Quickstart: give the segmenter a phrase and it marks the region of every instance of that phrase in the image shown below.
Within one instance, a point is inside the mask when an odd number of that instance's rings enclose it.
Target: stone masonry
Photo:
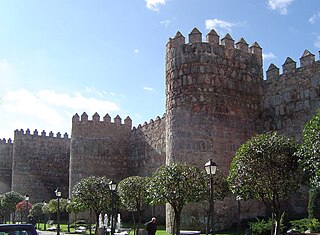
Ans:
[[[53,193],[56,186],[63,188],[63,197],[68,197],[73,186],[80,180],[91,175],[104,176],[117,181],[132,175],[150,176],[159,166],[176,162],[185,162],[202,168],[209,158],[213,159],[222,171],[227,175],[230,163],[238,147],[254,135],[269,131],[278,131],[301,141],[301,131],[306,122],[320,109],[320,63],[311,52],[305,50],[300,59],[300,67],[297,67],[296,62],[288,57],[282,67],[282,74],[276,65],[271,63],[264,78],[262,66],[262,49],[256,41],[250,47],[242,37],[237,43],[229,34],[222,38],[212,29],[203,41],[202,33],[195,27],[188,36],[188,41],[179,31],[166,45],[165,81],[166,85],[166,111],[162,118],[158,117],[134,128],[129,116],[124,121],[117,115],[112,122],[108,113],[101,119],[97,112],[90,119],[86,113],[73,115],[71,138],[42,134],[38,135],[37,131],[32,135],[29,130],[15,132],[14,142],[3,140],[0,144],[0,176],[0,194],[10,189],[25,194],[31,194],[31,202],[37,202],[54,197]],[[233,196],[221,202],[217,202],[215,211],[217,228],[224,228],[236,221],[236,202]],[[189,205],[182,215],[182,226],[186,229],[203,229],[205,221],[203,209],[203,205]],[[243,218],[265,214],[263,207],[252,202],[243,203]],[[300,213],[305,209],[303,200],[294,200],[293,212]],[[171,224],[170,216],[171,210],[167,208],[167,227]]]

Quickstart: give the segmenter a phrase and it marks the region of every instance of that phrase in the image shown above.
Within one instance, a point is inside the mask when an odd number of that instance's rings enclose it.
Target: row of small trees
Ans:
[[[303,132],[304,142],[300,146],[292,139],[274,132],[259,135],[250,139],[238,149],[231,163],[229,174],[225,177],[219,170],[214,178],[213,196],[214,200],[221,200],[231,192],[245,200],[256,199],[262,202],[271,209],[273,222],[272,234],[279,234],[280,230],[279,225],[282,212],[281,203],[292,196],[303,183],[308,183],[311,187],[311,192],[320,185],[320,111],[305,127]],[[98,229],[99,215],[113,211],[112,206],[118,210],[125,209],[138,214],[138,230],[144,210],[150,205],[167,203],[171,205],[175,215],[175,233],[180,235],[180,216],[184,206],[188,203],[208,200],[210,194],[208,185],[209,179],[204,170],[182,163],[175,163],[170,165],[162,166],[150,177],[133,176],[119,181],[117,192],[113,201],[109,185],[110,180],[105,177],[97,177],[93,176],[83,179],[75,185],[72,191],[72,202],[67,205],[62,198],[60,211],[64,205],[69,214],[89,210],[94,212],[96,221],[96,234]],[[52,200],[52,207],[57,209],[56,200]],[[309,209],[309,217],[313,216],[312,209]],[[52,208],[49,212],[54,212],[57,210]],[[208,217],[212,213],[208,212]]]

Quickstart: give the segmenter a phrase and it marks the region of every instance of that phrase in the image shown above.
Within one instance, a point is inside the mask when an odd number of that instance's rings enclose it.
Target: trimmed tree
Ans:
[[[271,209],[272,215],[272,221],[273,227],[271,234],[279,234],[280,228],[279,228],[282,211],[281,208],[281,203],[288,198],[299,188],[301,180],[301,174],[298,162],[298,158],[294,155],[297,149],[297,144],[292,140],[283,135],[273,132],[259,135],[250,139],[238,149],[231,163],[228,179],[232,192],[244,199],[256,199],[264,203],[266,207]]]
[[[20,194],[16,192],[12,191],[8,192],[3,195],[3,205],[5,209],[5,214],[9,215],[12,213],[13,213],[13,217],[12,219],[14,224],[15,222],[15,218],[16,204],[24,200],[24,197]]]
[[[308,209],[309,219],[314,218],[315,199],[317,195],[320,184],[320,110],[310,121],[305,124],[303,131],[303,142],[298,151],[297,155],[304,171],[308,177],[310,186],[309,197]]]
[[[140,225],[141,224],[142,216],[145,210],[148,206],[149,204],[147,188],[147,185],[150,179],[150,178],[146,177],[136,176],[133,176],[126,178],[119,182],[118,188],[120,199],[122,203],[126,209],[127,210],[132,213],[137,212],[138,216],[138,223],[136,229],[135,227],[136,234],[138,234]]]
[[[207,187],[206,180],[203,176],[204,176],[200,169],[186,164],[180,163],[173,163],[173,164],[162,166],[154,173],[150,181],[148,188],[149,196],[151,200],[151,204],[162,204],[166,203],[170,204],[174,212],[175,226],[176,231],[172,231],[172,234],[180,234],[181,220],[181,213],[183,208],[186,204],[190,202],[194,202],[202,200],[203,194]]]
[[[99,222],[99,216],[101,212],[110,208],[111,197],[108,183],[111,181],[105,177],[90,176],[90,177],[83,179],[77,183],[74,187],[72,191],[72,197],[75,202],[80,204],[83,208],[92,210],[95,214],[95,219],[96,223],[95,230],[95,234],[99,233],[98,232]]]

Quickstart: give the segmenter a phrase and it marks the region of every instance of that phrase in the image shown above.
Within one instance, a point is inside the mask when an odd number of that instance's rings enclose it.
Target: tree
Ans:
[[[141,222],[143,213],[148,206],[149,204],[147,188],[147,185],[150,179],[150,178],[147,177],[134,176],[123,179],[121,182],[120,180],[118,188],[120,198],[122,203],[128,211],[133,212],[137,212],[138,214],[138,224],[136,228],[136,233],[138,234],[139,229]]]
[[[49,212],[53,214],[58,212],[58,199],[51,199],[48,204],[48,208]],[[66,211],[66,209],[68,202],[67,204],[67,199],[63,198],[60,198],[59,205],[59,210],[61,214],[62,212]]]
[[[301,180],[301,174],[297,158],[294,154],[297,149],[297,144],[292,140],[283,135],[273,132],[259,135],[250,139],[238,149],[231,163],[228,179],[232,192],[244,199],[256,199],[263,202],[267,208],[270,208],[272,213],[272,222],[273,226],[272,233],[279,234],[280,228],[279,228],[282,211],[281,210],[281,204],[283,200],[287,199],[299,188]]]
[[[38,203],[34,204],[30,212],[31,214],[34,218],[36,222],[39,222],[44,219],[44,214],[42,209],[44,204],[45,203]]]
[[[16,192],[12,191],[8,192],[3,195],[3,205],[5,209],[5,214],[7,215],[11,215],[9,214],[13,213],[13,223],[15,222],[15,218],[16,204],[24,200],[24,197],[20,194]]]
[[[299,162],[301,163],[304,173],[308,176],[310,188],[309,195],[309,200],[308,207],[309,219],[314,218],[314,207],[315,207],[314,203],[320,184],[320,124],[320,110],[310,121],[305,124],[303,131],[303,142],[296,154],[299,158]]]
[[[83,208],[92,210],[95,214],[96,223],[95,230],[95,234],[97,234],[99,225],[99,216],[102,211],[110,208],[111,197],[108,183],[111,181],[105,177],[90,176],[90,177],[83,179],[77,183],[74,187],[72,191],[72,195],[74,200],[84,206]]]
[[[200,169],[188,165],[184,163],[173,163],[173,164],[162,166],[154,173],[150,181],[148,188],[149,195],[152,204],[158,204],[169,203],[174,211],[174,214],[176,233],[178,235],[180,234],[181,214],[183,208],[187,203],[192,202],[200,201],[207,186]]]

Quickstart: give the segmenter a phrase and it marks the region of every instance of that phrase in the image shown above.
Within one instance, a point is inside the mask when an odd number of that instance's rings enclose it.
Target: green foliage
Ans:
[[[169,203],[172,207],[174,212],[176,227],[176,233],[180,235],[180,220],[181,212],[183,208],[187,203],[192,202],[203,200],[203,195],[206,193],[207,183],[206,179],[200,169],[190,166],[186,164],[178,163],[173,163],[173,164],[162,166],[154,173],[150,181],[148,188],[149,196],[152,204],[156,204]]]
[[[240,196],[244,199],[257,199],[266,203],[266,206],[271,207],[271,202],[276,198],[280,200],[286,199],[290,197],[292,193],[296,191],[299,187],[301,179],[301,175],[299,169],[298,160],[294,155],[297,148],[296,143],[283,135],[280,135],[274,132],[274,133],[261,134],[251,139],[240,147],[237,151],[235,156],[231,164],[228,180],[232,192]]]
[[[111,197],[109,188],[108,183],[111,181],[105,177],[90,176],[90,177],[83,179],[76,184],[73,189],[72,193],[74,201],[82,206],[82,208],[91,209],[96,213],[100,214],[103,210],[107,210],[110,206]]]
[[[53,199],[49,201],[48,205],[48,209],[50,213],[57,213],[58,209],[58,199]],[[67,203],[67,199],[61,198],[60,198],[59,207],[60,212],[62,212],[66,211]]]
[[[257,219],[257,221],[255,222],[250,223],[250,226],[252,229],[253,234],[258,235],[269,235],[271,233],[272,225],[272,220],[270,219],[267,220],[263,219]]]
[[[147,177],[134,176],[126,178],[119,182],[118,189],[119,195],[122,203],[128,211],[137,212],[142,212],[146,209],[149,204],[147,188],[147,185],[150,179]]]
[[[273,132],[259,135],[250,139],[238,149],[234,158],[231,163],[228,179],[230,187],[233,193],[240,196],[244,199],[256,199],[263,202],[267,208],[270,208],[276,222],[280,225],[281,209],[281,203],[288,198],[299,188],[301,180],[301,171],[298,163],[298,159],[294,154],[297,149],[297,144],[292,140],[283,135]],[[275,232],[278,234],[279,230]]]
[[[43,220],[44,214],[42,209],[43,205],[43,203],[36,203],[33,207],[30,212],[36,221],[40,221]]]
[[[216,173],[213,177],[213,191],[212,189],[213,195],[213,200],[216,201],[222,200],[231,193],[229,189],[229,187],[226,176],[218,169],[217,169]],[[201,171],[202,176],[205,181],[206,184],[203,197],[203,200],[208,200],[209,202],[210,196],[210,184],[209,186],[210,179],[210,175],[208,175],[205,171]]]
[[[298,156],[303,168],[303,170],[308,176],[310,183],[312,187],[320,187],[320,111],[308,122],[307,122],[303,130],[303,143],[300,147],[297,153],[297,157]]]
[[[16,209],[16,204],[17,204],[22,201],[23,201],[24,197],[20,194],[16,192],[12,191],[4,194],[2,198],[2,204],[4,208],[5,213],[7,214],[14,213]]]
[[[308,230],[310,230],[310,232],[320,232],[320,223],[318,219],[313,219],[303,218],[305,219],[290,221],[291,226],[292,224],[292,229],[301,233],[303,233]]]
[[[189,202],[199,201],[203,199],[203,196],[206,191],[207,186],[206,179],[200,169],[184,164],[178,163],[174,163],[170,165],[162,166],[152,175],[148,189],[150,199],[152,204],[161,204],[168,203],[180,211],[181,211],[184,205]]]

